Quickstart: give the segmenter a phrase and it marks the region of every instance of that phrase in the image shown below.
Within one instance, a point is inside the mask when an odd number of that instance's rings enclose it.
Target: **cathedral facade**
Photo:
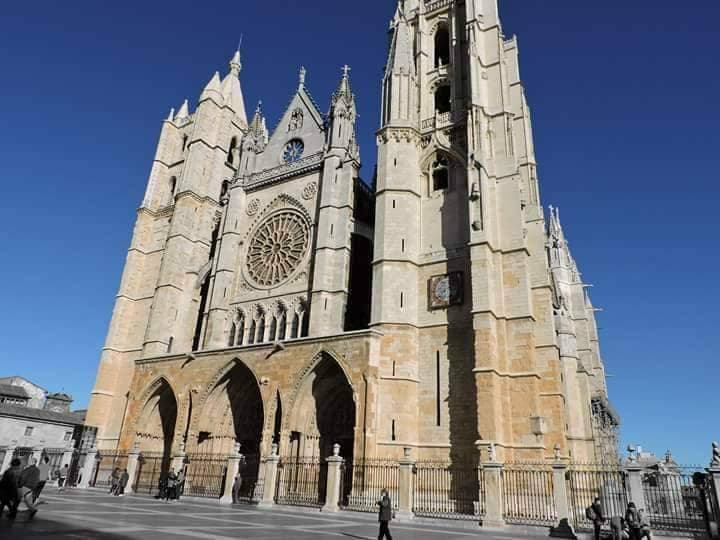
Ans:
[[[519,74],[517,41],[502,34],[496,0],[401,0],[391,23],[390,47],[382,87],[382,119],[379,127],[377,173],[370,186],[360,179],[360,154],[356,137],[356,105],[347,66],[324,114],[308,92],[303,68],[289,106],[271,134],[260,107],[248,118],[242,93],[240,52],[235,53],[226,76],[213,75],[192,111],[187,101],[164,121],[146,192],[140,207],[86,422],[98,428],[98,448],[161,452],[169,459],[181,451],[228,454],[239,442],[244,455],[265,456],[275,442],[282,456],[326,458],[338,442],[344,458],[399,457],[408,446],[419,459],[485,460],[491,452],[500,460],[543,460],[558,453],[577,460],[597,460],[613,453],[612,436],[618,420],[609,404],[593,309],[555,209],[546,216],[541,206],[529,111]]]

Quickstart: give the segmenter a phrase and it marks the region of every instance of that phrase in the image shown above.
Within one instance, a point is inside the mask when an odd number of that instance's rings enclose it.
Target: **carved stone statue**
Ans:
[[[717,442],[712,442],[712,460],[710,466],[713,467],[720,467],[720,444]]]

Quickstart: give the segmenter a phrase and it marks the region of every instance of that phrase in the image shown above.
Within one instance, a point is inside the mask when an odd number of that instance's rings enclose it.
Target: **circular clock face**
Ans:
[[[446,302],[450,302],[450,296],[451,292],[450,287],[450,281],[448,277],[445,277],[437,282],[435,288],[434,292],[437,299]]]
[[[297,139],[293,139],[287,143],[284,149],[283,154],[283,158],[284,162],[288,163],[292,163],[298,161],[302,157],[304,150],[304,144],[301,140]]]

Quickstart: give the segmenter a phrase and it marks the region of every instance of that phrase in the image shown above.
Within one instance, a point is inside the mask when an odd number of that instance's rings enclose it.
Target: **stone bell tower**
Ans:
[[[590,444],[568,444],[568,408],[579,410],[573,418],[586,417],[591,405],[587,393],[581,402],[569,401],[563,386],[553,311],[553,287],[546,248],[546,227],[540,202],[529,110],[519,75],[517,40],[503,36],[496,0],[401,0],[391,23],[391,43],[383,85],[378,164],[372,326],[403,341],[402,354],[384,356],[381,365],[384,400],[379,414],[393,424],[379,427],[394,441],[417,441],[420,447],[434,448],[447,444],[458,457],[494,445],[502,459],[538,459],[551,455],[554,447],[589,458]]]
[[[248,128],[244,102],[239,77],[241,69],[240,54],[237,50],[230,62],[229,72],[222,80],[216,71],[202,92],[196,110],[192,113],[187,100],[164,121],[145,196],[139,209],[134,231],[91,399],[87,423],[99,427],[98,447],[114,448],[122,428],[135,361],[139,358],[198,349],[202,319],[208,292],[208,277],[216,244],[223,186],[222,179],[233,175],[236,168],[238,143]]]

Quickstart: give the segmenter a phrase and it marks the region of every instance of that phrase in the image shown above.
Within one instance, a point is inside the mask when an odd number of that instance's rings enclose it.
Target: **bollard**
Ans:
[[[129,478],[128,483],[125,489],[125,494],[130,494],[134,492],[137,481],[138,467],[141,453],[139,447],[139,443],[136,442],[128,455],[127,470]]]
[[[575,539],[577,537],[570,523],[570,510],[569,506],[566,482],[567,464],[558,460],[552,465],[553,473],[553,498],[557,514],[557,525],[551,528],[550,533],[550,537],[567,538]]]
[[[339,502],[341,478],[341,466],[343,462],[343,458],[339,454],[341,446],[337,443],[333,445],[333,455],[326,459],[328,468],[327,470],[326,497],[325,503],[321,510],[324,512],[339,512]]]
[[[91,480],[92,479],[96,464],[98,451],[96,447],[92,447],[88,452],[85,459],[81,473],[82,476],[81,481],[78,487],[85,489],[89,488]]]
[[[228,463],[226,472],[224,493],[220,501],[222,503],[227,504],[231,504],[235,502],[233,499],[233,493],[234,481],[239,471],[241,461],[243,458],[242,454],[240,453],[241,447],[240,443],[235,443],[234,452],[228,458]]]
[[[278,466],[280,459],[278,452],[278,445],[273,443],[272,448],[271,455],[266,458],[264,479],[263,496],[258,506],[262,508],[272,507],[274,504],[274,500],[276,489]]]
[[[398,501],[398,511],[396,517],[397,521],[409,521],[414,519],[413,508],[413,497],[412,478],[415,462],[411,457],[411,448],[406,446],[403,450],[403,456],[399,461],[399,478]]]

